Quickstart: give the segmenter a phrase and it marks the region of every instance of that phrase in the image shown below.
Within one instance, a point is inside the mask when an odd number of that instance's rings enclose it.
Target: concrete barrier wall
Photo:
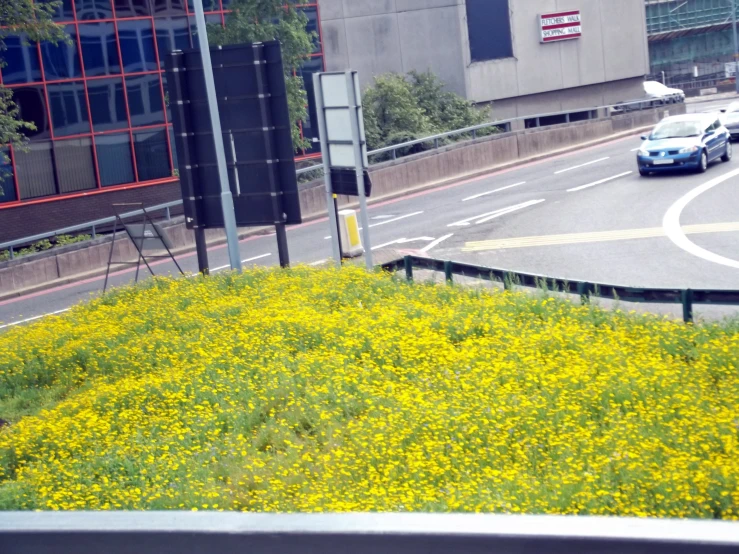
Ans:
[[[679,104],[657,109],[615,115],[608,118],[513,132],[450,145],[434,150],[374,165],[370,170],[373,183],[373,198],[388,197],[486,172],[500,166],[546,155],[557,150],[607,138],[615,134],[650,126],[660,121],[667,110],[672,116],[685,112],[685,104]],[[109,236],[0,263],[0,298],[22,290],[102,271],[107,265],[110,252],[111,237]],[[301,185],[300,196],[303,217],[308,219],[327,214],[325,187],[322,180]],[[181,251],[194,247],[194,237],[181,220],[165,225],[165,230],[176,250]],[[113,260],[134,261],[137,256],[135,248],[125,234],[119,233],[116,238]],[[222,230],[210,230],[205,233],[209,243],[224,241]],[[352,204],[355,200],[345,197],[339,197],[340,205]],[[240,234],[245,235],[255,230],[242,228]]]

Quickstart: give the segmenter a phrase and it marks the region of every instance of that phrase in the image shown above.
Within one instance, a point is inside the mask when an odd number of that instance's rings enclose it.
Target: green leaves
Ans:
[[[214,45],[222,45],[259,42],[277,40],[281,42],[287,89],[288,103],[292,128],[293,145],[296,151],[310,147],[310,142],[300,136],[299,122],[307,118],[307,99],[303,81],[299,74],[300,67],[313,51],[313,42],[316,37],[316,33],[310,33],[305,29],[308,22],[307,16],[296,6],[307,3],[306,0],[236,0],[231,6],[232,12],[227,18],[225,28],[218,25],[210,25],[208,29],[209,42]]]
[[[364,104],[366,136],[370,150],[421,138],[431,135],[475,125],[489,121],[490,109],[479,109],[472,103],[452,92],[445,91],[443,82],[431,72],[420,73],[413,71],[406,76],[392,73],[375,77],[375,84],[364,92]],[[423,144],[416,149],[423,149]]]

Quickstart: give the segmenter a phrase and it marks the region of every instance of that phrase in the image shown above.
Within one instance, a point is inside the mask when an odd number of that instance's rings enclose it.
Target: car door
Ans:
[[[711,161],[723,155],[723,145],[726,138],[719,131],[721,127],[721,122],[717,120],[705,129],[704,140],[708,154],[708,160]]]

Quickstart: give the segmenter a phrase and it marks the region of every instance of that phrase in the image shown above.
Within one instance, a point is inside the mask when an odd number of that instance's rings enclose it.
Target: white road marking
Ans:
[[[257,256],[241,260],[242,263],[246,263],[267,257],[272,256],[271,252]],[[210,269],[209,272],[212,273],[226,269],[230,269],[230,264],[225,265]]]
[[[308,264],[310,266],[318,266],[328,262],[330,260],[326,259],[322,259]]]
[[[384,225],[405,219],[419,215],[425,213],[422,211],[418,211],[412,213],[401,216],[395,217],[389,216],[393,219],[386,219],[378,223],[372,224],[368,227],[372,228]],[[331,239],[331,236],[325,236],[323,240],[327,240]],[[359,231],[363,231],[363,227],[360,226],[358,229]]]
[[[268,253],[242,260],[242,263],[246,263],[254,261],[268,257],[272,255],[271,253]]]
[[[440,244],[453,236],[453,233],[450,233],[439,238],[435,240],[425,247],[418,252],[422,253],[426,253]]]
[[[584,167],[610,159],[610,157],[605,157],[595,160],[582,164],[557,171],[554,174],[556,175],[567,172]]]
[[[641,147],[636,147],[638,148],[631,149],[630,152],[636,152],[636,151],[640,150]]]
[[[663,227],[668,238],[681,249],[695,256],[714,263],[734,268],[739,270],[739,261],[724,257],[700,247],[688,239],[680,224],[681,215],[686,206],[702,194],[732,178],[739,175],[739,169],[729,172],[697,187],[682,197],[668,209],[663,219]]]
[[[373,220],[380,220],[389,219],[395,216],[391,215],[379,215],[371,218]]]
[[[70,308],[66,308],[68,309],[64,309],[48,313],[18,321],[2,325],[0,325],[0,329],[8,328],[14,326],[33,321],[52,315],[57,315],[66,312],[70,310]]]
[[[479,198],[499,192],[526,184],[526,182],[521,182],[507,186],[490,191],[474,195],[466,198],[461,201],[465,202]]]
[[[382,248],[396,244],[404,244],[413,242],[424,241],[432,241],[436,240],[432,237],[417,237],[415,238],[404,238],[398,239],[372,247],[372,251]]]
[[[471,225],[474,221],[475,224],[481,224],[506,214],[523,209],[528,207],[546,201],[543,199],[539,199],[526,202],[497,210],[483,214],[479,214],[447,225],[449,227],[462,227]]]
[[[405,219],[419,215],[425,213],[422,211],[419,211],[390,219],[388,219],[378,223],[372,224],[368,227],[372,228],[384,225]],[[359,230],[362,230],[361,226]]]
[[[567,190],[567,192],[574,192],[582,190],[609,182],[631,174],[634,172],[632,171],[628,171],[612,177],[607,178],[591,183],[570,189]]]

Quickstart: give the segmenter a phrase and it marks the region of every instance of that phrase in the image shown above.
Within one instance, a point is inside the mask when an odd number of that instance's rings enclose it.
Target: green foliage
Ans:
[[[431,135],[484,123],[490,120],[490,108],[481,109],[458,95],[444,90],[444,83],[431,72],[420,73],[413,71],[406,76],[392,73],[376,77],[374,85],[364,92],[363,100],[367,141],[370,150],[421,138]],[[419,145],[417,149],[423,149],[423,145]]]
[[[86,234],[80,235],[60,235],[51,240],[44,239],[19,250],[13,253],[15,257],[22,257],[30,255],[57,247],[65,246],[85,241],[91,239],[91,235]],[[0,252],[0,262],[10,260],[10,253],[7,249]]]
[[[0,57],[6,48],[4,39],[13,35],[22,35],[26,40],[58,42],[66,39],[63,28],[52,20],[52,16],[62,1],[42,2],[34,2],[30,0],[0,0]],[[0,85],[0,147],[11,145],[22,149],[26,143],[26,137],[23,131],[36,129],[33,123],[20,121],[18,108],[12,99],[12,92]],[[7,155],[4,150],[0,150],[1,161],[7,161]],[[2,194],[2,180],[4,176],[0,174],[0,194]],[[4,66],[4,62],[0,61],[0,66]]]
[[[280,40],[282,51],[294,148],[298,150],[310,147],[310,143],[300,136],[298,123],[307,117],[307,98],[302,78],[299,74],[300,67],[313,51],[313,42],[316,37],[316,33],[310,33],[305,29],[308,22],[307,16],[296,7],[307,2],[307,0],[235,0],[230,7],[232,13],[227,17],[225,28],[218,25],[210,25],[208,29],[209,42],[214,45],[222,45]]]

